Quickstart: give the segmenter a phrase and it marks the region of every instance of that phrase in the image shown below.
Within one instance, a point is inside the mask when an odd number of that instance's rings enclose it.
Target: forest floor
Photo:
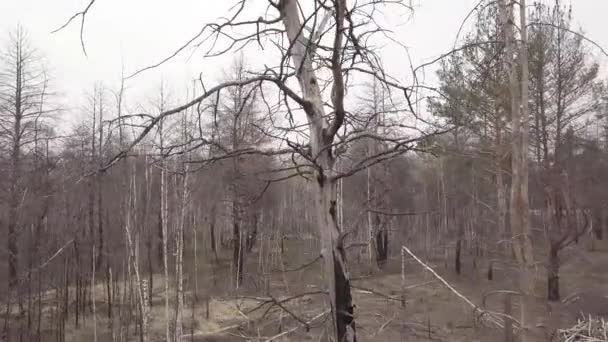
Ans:
[[[283,256],[291,262],[282,262],[280,254],[265,255],[264,261],[256,251],[249,256],[242,289],[231,290],[229,253],[221,257],[218,262],[198,262],[198,279],[186,279],[185,289],[198,287],[197,293],[185,292],[184,325],[184,341],[264,341],[270,338],[274,341],[324,341],[325,319],[320,262],[312,252],[318,249],[300,242],[288,242]],[[368,260],[350,256],[352,278],[358,341],[455,341],[482,342],[504,341],[504,332],[483,326],[476,318],[471,308],[410,257],[405,264],[405,306],[402,305],[401,257],[390,259],[384,270],[371,273]],[[550,303],[546,301],[546,276],[543,266],[538,268],[532,323],[538,341],[550,341],[555,327],[564,328],[573,324],[581,312],[608,316],[608,241],[597,243],[593,251],[588,248],[571,248],[562,254],[561,287],[562,298],[568,298],[567,303]],[[420,257],[456,289],[476,304],[481,305],[484,295],[490,291],[511,288],[513,275],[503,267],[495,267],[493,280],[487,280],[487,262],[482,265],[469,255],[464,255],[461,276],[454,272],[453,261],[446,265],[444,258],[426,259],[422,251]],[[166,326],[164,300],[164,284],[160,275],[154,275],[152,303],[150,310],[149,341],[164,341]],[[97,313],[96,325],[97,341],[102,342],[112,341],[108,327],[107,308],[100,285],[95,296]],[[93,341],[93,322],[90,312],[77,330],[71,320],[66,327],[66,340],[70,342]],[[488,309],[503,313],[503,298],[499,295],[487,299]],[[127,340],[137,341],[132,328],[124,333]],[[514,317],[518,319],[518,306],[515,300],[513,309]],[[310,266],[296,270],[291,270],[314,260]],[[194,267],[189,259],[187,267]],[[309,322],[308,329],[301,322]],[[265,273],[272,276],[258,276]]]

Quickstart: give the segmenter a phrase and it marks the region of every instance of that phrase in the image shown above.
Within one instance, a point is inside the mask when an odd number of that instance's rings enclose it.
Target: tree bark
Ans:
[[[101,271],[104,259],[104,238],[103,215],[104,214],[103,207],[102,177],[103,173],[97,173],[95,178],[97,187],[96,192],[97,196],[98,236],[98,253],[96,257],[96,269]],[[98,128],[99,138],[98,143],[97,164],[100,169],[104,166],[103,157],[103,133],[104,135],[103,126],[103,100],[103,88],[99,87],[98,91],[99,101],[99,119]]]
[[[290,53],[302,94],[301,104],[306,114],[309,126],[310,136],[309,141],[311,154],[316,162],[314,174],[316,179],[315,190],[315,206],[317,222],[321,241],[321,251],[324,261],[324,273],[327,284],[333,321],[334,335],[338,342],[356,342],[355,324],[350,284],[343,244],[344,235],[337,221],[337,181],[335,177],[335,158],[332,148],[333,138],[344,121],[344,86],[340,66],[345,6],[345,0],[338,0],[334,2],[336,9],[334,14],[336,18],[332,71],[334,82],[332,92],[332,100],[335,111],[331,126],[327,119],[319,83],[316,77],[309,49],[311,43],[304,35],[297,0],[282,0],[279,4],[283,23],[291,46]]]
[[[593,222],[592,224],[593,228],[593,232],[597,240],[603,240],[603,226],[604,222],[603,217],[603,208],[599,207],[598,208],[594,208],[592,215],[593,215]]]
[[[210,217],[209,220],[209,228],[210,236],[209,238],[210,242],[210,246],[215,259],[216,264],[217,263],[219,259],[217,250],[216,237],[216,233],[215,224],[216,220],[215,215],[216,212],[215,207],[216,209],[215,204],[213,204]]]
[[[519,266],[518,286],[522,294],[520,309],[520,321],[522,325],[522,342],[532,341],[532,335],[528,320],[528,313],[534,288],[533,259],[529,219],[528,178],[528,131],[529,127],[528,106],[528,63],[526,9],[526,0],[520,0],[520,30],[521,42],[519,51],[519,68],[515,59],[516,55],[516,50],[514,30],[514,3],[508,0],[504,0],[500,5],[505,41],[506,62],[509,73],[509,86],[511,103],[512,145],[512,172],[510,207],[510,224],[512,237],[513,251]],[[518,81],[518,71],[521,67],[521,77]]]
[[[377,230],[375,236],[375,242],[376,262],[379,269],[383,269],[386,265],[388,258],[388,233],[386,228],[381,222],[380,218],[378,214],[376,214],[376,220]]]
[[[464,233],[464,222],[459,221],[461,220],[456,220],[457,223],[459,227],[458,228],[458,236],[456,244],[455,257],[454,261],[455,263],[455,270],[458,275],[462,274],[461,273],[461,255],[462,245]]]
[[[559,252],[557,248],[553,246],[551,246],[549,255],[549,259],[547,267],[547,297],[549,301],[560,301],[559,273],[559,266],[560,268],[558,253]]]
[[[252,218],[252,222],[250,224],[246,239],[246,249],[248,253],[252,252],[253,248],[254,247],[257,240],[258,226],[258,218],[257,214],[254,214]]]
[[[326,182],[324,174],[317,174],[317,195],[316,208],[318,217],[317,223],[321,232],[322,255],[324,260],[324,273],[329,286],[331,305],[334,316],[337,331],[338,341],[356,341],[355,334],[354,308],[351,294],[350,281],[346,267],[346,261],[345,252],[343,246],[343,237],[337,224],[336,209],[336,197],[337,191],[335,182]]]

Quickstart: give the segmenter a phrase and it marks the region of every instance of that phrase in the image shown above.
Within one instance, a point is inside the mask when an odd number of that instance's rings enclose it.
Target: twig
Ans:
[[[81,45],[84,55],[87,56],[83,35],[85,22],[86,18],[86,15],[96,0],[91,0],[84,10],[75,14],[71,17],[62,25],[58,28],[52,31],[51,33],[55,33],[63,29],[69,25],[73,20],[80,16],[81,17],[80,36]]]

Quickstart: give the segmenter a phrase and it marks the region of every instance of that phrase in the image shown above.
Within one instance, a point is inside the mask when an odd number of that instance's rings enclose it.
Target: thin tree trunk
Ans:
[[[187,207],[189,199],[188,186],[189,171],[187,165],[184,170],[184,174],[180,217],[178,227],[176,242],[176,279],[177,281],[175,315],[175,324],[174,341],[180,341],[181,339],[183,326],[183,307],[184,305],[183,300],[184,296],[183,289],[183,258],[184,250],[183,246],[184,242],[184,227],[188,212]]]
[[[103,209],[103,204],[102,181],[103,173],[96,173],[96,177],[95,177],[97,189],[96,190],[97,197],[98,237],[98,254],[96,258],[97,262],[96,269],[100,270],[103,263],[104,247],[104,240],[103,217],[104,212]],[[103,88],[100,86],[98,90],[99,102],[99,135],[97,159],[98,166],[100,169],[104,166],[103,157]]]
[[[559,274],[559,267],[560,267],[557,247],[551,245],[549,253],[549,258],[547,268],[547,292],[549,301],[560,301]]]
[[[497,211],[496,211],[499,240],[503,239],[504,250],[508,253],[511,245],[505,242],[510,239],[508,230],[507,229],[507,201],[505,187],[503,164],[503,156],[504,158],[503,145],[502,129],[500,126],[500,118],[498,110],[495,112],[496,118],[496,129],[495,152],[494,156],[496,184],[497,204]]]
[[[237,205],[233,202],[232,206],[233,226],[233,267],[234,272],[233,276],[235,288],[238,289],[242,283],[243,277],[243,246],[239,215],[238,209]]]
[[[216,218],[216,205],[217,204],[213,203],[211,209],[209,220],[210,246],[213,254],[215,258],[215,262],[217,263],[219,259],[218,254],[216,242],[216,232],[215,228]]]
[[[165,293],[164,291],[165,303],[166,336],[166,341],[171,341],[169,305],[169,282],[168,259],[168,247],[167,224],[168,226],[167,218],[168,214],[167,201],[167,189],[164,158],[163,141],[163,130],[162,119],[159,126],[160,132],[161,166],[160,177],[161,213],[161,222],[162,242],[164,279]]]
[[[95,284],[96,262],[96,247],[97,246],[93,245],[92,256],[92,260],[91,285],[91,293],[93,293],[92,307],[93,321],[93,342],[97,342],[97,326],[96,311],[95,288]]]
[[[455,213],[454,217],[454,221],[458,226],[458,235],[456,244],[455,257],[454,259],[455,263],[455,270],[458,275],[462,274],[461,273],[461,268],[462,264],[461,260],[462,244],[464,236],[465,231],[465,224],[463,215],[458,219]]]
[[[380,214],[376,214],[376,226],[375,241],[376,263],[378,268],[382,270],[386,265],[388,258],[388,232],[387,228],[380,218]]]
[[[506,0],[500,6],[506,43],[505,49],[509,72],[509,79],[511,103],[512,133],[512,173],[510,207],[510,221],[514,254],[519,265],[519,289],[522,294],[520,309],[520,322],[522,326],[522,342],[532,341],[532,334],[528,314],[534,288],[534,283],[532,246],[529,223],[528,182],[528,131],[529,127],[528,106],[528,72],[526,11],[525,0],[520,0],[520,27],[521,43],[519,51],[521,74],[521,84],[518,80],[518,67],[515,61],[515,37],[513,32],[514,20],[514,3]]]
[[[372,217],[373,213],[369,209],[373,207],[372,202],[372,197],[374,196],[372,193],[371,170],[371,167],[368,167],[366,171],[366,189],[367,187],[366,196],[366,206],[368,206],[367,215],[367,244],[369,264],[371,268],[373,264],[374,240],[374,236],[373,221]],[[371,143],[368,143],[368,149],[371,149]],[[378,209],[377,207],[373,209]]]

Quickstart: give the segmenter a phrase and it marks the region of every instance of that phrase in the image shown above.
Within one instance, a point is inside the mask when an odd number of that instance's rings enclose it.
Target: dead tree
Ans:
[[[563,249],[576,242],[578,238],[588,232],[590,221],[585,210],[579,210],[573,203],[570,188],[570,182],[566,170],[562,170],[555,174],[551,185],[545,185],[545,203],[548,226],[549,246],[549,255],[547,263],[547,299],[551,301],[559,301],[561,298],[560,294],[559,277],[560,263],[559,254]],[[579,212],[583,215],[584,222],[581,228],[579,217]]]
[[[405,86],[386,74],[375,51],[362,38],[387,31],[376,24],[377,7],[391,5],[401,11],[410,11],[403,1],[377,1],[361,3],[349,3],[345,0],[325,1],[317,0],[304,6],[297,0],[272,1],[264,17],[251,18],[253,11],[248,10],[246,1],[239,1],[224,21],[207,25],[190,43],[177,49],[176,55],[199,37],[204,42],[220,39],[228,44],[211,46],[208,55],[220,55],[236,49],[248,48],[270,39],[279,55],[272,55],[263,66],[251,69],[245,78],[230,80],[208,88],[201,79],[202,93],[187,103],[149,117],[139,135],[102,169],[108,169],[124,156],[163,120],[210,99],[224,89],[252,86],[262,93],[269,87],[280,95],[278,102],[271,104],[266,101],[272,97],[264,96],[269,115],[278,111],[287,116],[288,126],[279,127],[280,134],[265,134],[281,144],[279,148],[243,146],[236,149],[211,140],[203,131],[198,140],[218,148],[222,153],[213,160],[235,158],[245,155],[258,155],[267,156],[292,155],[292,165],[283,169],[284,173],[267,180],[272,182],[303,175],[312,180],[311,186],[314,191],[314,214],[319,234],[324,265],[323,269],[329,294],[329,304],[332,313],[333,333],[337,341],[356,341],[355,318],[344,241],[349,231],[340,226],[337,216],[337,184],[341,178],[350,176],[373,165],[413,150],[422,150],[418,145],[419,139],[444,132],[432,126],[425,130],[402,124],[408,120],[415,120],[412,97],[418,86]],[[384,135],[359,130],[353,127],[346,99],[347,82],[356,74],[377,80],[383,87],[394,89],[391,93],[403,95],[402,107],[394,112],[396,117],[383,123],[391,128],[391,132]],[[336,165],[337,156],[352,143],[365,137],[386,143],[386,148],[338,171]],[[305,114],[305,123],[295,123],[293,112],[297,109]],[[295,141],[289,136],[290,131],[305,138]],[[210,162],[209,158],[202,157],[201,163]],[[245,34],[233,35],[232,29]],[[79,15],[84,17],[91,6]],[[149,69],[144,68],[133,75]],[[304,208],[305,203],[296,204]]]
[[[24,27],[18,26],[9,35],[7,42],[0,56],[0,125],[2,129],[0,133],[0,143],[7,148],[9,165],[7,202],[8,206],[6,222],[7,230],[6,240],[8,255],[8,286],[6,312],[4,328],[8,335],[10,329],[11,303],[16,297],[21,304],[19,289],[19,253],[18,244],[20,233],[22,229],[20,209],[23,205],[26,198],[23,169],[24,152],[28,146],[38,139],[32,139],[36,133],[36,123],[47,117],[50,111],[43,107],[44,99],[49,93],[45,91],[48,84],[39,53],[31,45]]]
[[[500,3],[500,11],[504,36],[506,57],[505,61],[509,77],[509,95],[511,103],[511,172],[510,223],[511,228],[513,251],[519,266],[519,273],[518,286],[522,294],[521,307],[522,341],[526,342],[531,339],[527,315],[533,294],[534,280],[533,268],[534,260],[529,215],[528,180],[529,116],[528,105],[529,86],[528,63],[527,28],[527,12],[525,0],[521,0],[519,4],[520,10],[519,14],[520,20],[519,26],[520,38],[520,45],[516,46],[515,27],[515,6],[512,2],[506,1]],[[519,62],[514,58],[519,55]]]

